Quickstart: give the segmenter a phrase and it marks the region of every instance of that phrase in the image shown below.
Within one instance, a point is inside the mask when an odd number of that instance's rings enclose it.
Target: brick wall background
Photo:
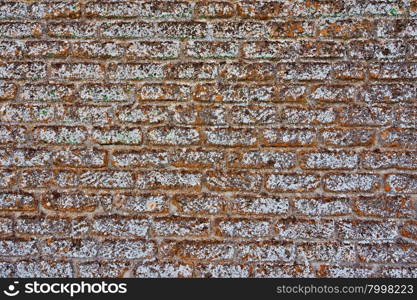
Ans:
[[[287,277],[417,277],[417,223],[416,218],[417,170],[417,41],[417,0],[289,1],[9,1],[0,2],[0,276],[5,277],[45,276],[50,277],[128,276],[148,277]]]

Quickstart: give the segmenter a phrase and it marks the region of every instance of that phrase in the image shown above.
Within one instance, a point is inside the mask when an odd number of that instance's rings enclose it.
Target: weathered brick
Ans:
[[[94,63],[54,63],[51,67],[52,69],[51,76],[56,79],[67,80],[98,80],[104,78],[104,66]]]
[[[299,254],[301,259],[305,259],[309,261],[321,262],[332,263],[342,263],[351,262],[351,263],[356,261],[356,254],[355,247],[354,243],[348,242],[329,242],[311,242],[303,243],[298,246],[297,250]]]
[[[250,268],[248,265],[230,264],[215,264],[209,263],[211,264],[200,264],[195,267],[196,278],[248,278],[250,274]]]
[[[329,63],[317,62],[305,62],[301,63],[281,63],[277,65],[277,76],[285,80],[296,81],[317,81],[329,79],[331,75],[332,67]]]
[[[160,124],[168,120],[169,120],[169,113],[166,106],[161,106],[147,105],[145,106],[126,106],[120,107],[117,113],[117,120],[122,123],[133,124]]]
[[[348,240],[387,240],[394,239],[398,235],[396,222],[388,221],[383,222],[379,221],[363,220],[347,220],[345,221],[336,221],[337,230],[339,237]]]
[[[288,21],[278,21],[272,22],[268,24],[268,30],[272,38],[277,38],[275,39],[284,38],[289,38],[308,37],[313,36],[314,32],[314,22],[309,20],[290,20]]]
[[[312,174],[302,174],[290,173],[288,174],[272,174],[267,177],[266,182],[266,188],[269,190],[279,192],[302,192],[313,191],[318,188],[320,182],[319,180],[319,176]]]
[[[92,137],[93,141],[99,144],[104,145],[122,144],[135,145],[142,143],[142,133],[140,128],[133,128],[111,127],[95,127],[92,132]]]
[[[154,63],[132,63],[130,64],[111,64],[109,68],[109,75],[111,79],[118,80],[141,80],[147,78],[164,78],[165,74],[163,67],[163,65]]]
[[[167,78],[172,79],[181,79],[185,80],[188,79],[199,80],[203,80],[214,79],[218,77],[219,71],[219,64],[215,63],[199,62],[182,62],[176,63],[168,64],[164,66],[164,71],[167,75]]]
[[[241,39],[267,38],[269,35],[268,31],[268,27],[263,23],[257,22],[219,22],[214,24],[212,28],[213,32],[213,37],[221,39],[228,39],[232,38]]]
[[[132,172],[122,171],[85,171],[80,174],[79,178],[80,182],[79,181],[80,186],[95,188],[125,188],[132,187],[134,183],[134,178]]]
[[[226,203],[225,199],[221,196],[213,194],[204,193],[202,194],[176,194],[172,199],[172,204],[175,208],[176,214],[184,215],[207,214],[217,214],[225,212]]]
[[[101,150],[95,149],[79,148],[81,149],[66,150],[60,151],[55,154],[53,160],[54,165],[62,167],[69,167],[73,166],[86,167],[99,167],[104,166],[106,159],[106,152]]]
[[[36,242],[35,240],[25,239],[20,239],[13,238],[9,239],[1,239],[0,242],[0,252],[2,255],[15,256],[27,256],[31,254],[34,255],[38,254],[38,251],[36,247]]]
[[[376,35],[379,38],[415,38],[417,34],[416,35],[417,22],[415,18],[411,18],[409,19],[405,18],[403,19],[393,19],[384,21],[380,20],[377,24],[377,28]]]
[[[405,58],[407,51],[407,44],[401,40],[391,41],[386,41],[364,40],[357,40],[349,42],[349,56],[354,59],[364,59],[369,60],[373,59],[378,60],[394,59],[398,59]]]
[[[158,84],[145,84],[140,87],[140,93],[138,90],[137,96],[140,100],[149,101],[187,101],[192,93],[191,87],[189,85],[175,84]]]
[[[231,63],[229,64],[225,64],[220,72],[220,76],[226,80],[241,81],[253,81],[257,80],[262,81],[272,80],[275,76],[273,65],[269,63],[249,63],[251,64],[243,63]]]
[[[127,58],[134,60],[141,59],[147,59],[151,58],[158,59],[174,59],[179,56],[180,48],[180,43],[176,41],[152,42],[145,41],[143,42],[135,42],[129,43],[126,47],[126,54]]]
[[[386,169],[390,168],[405,169],[417,169],[417,153],[412,151],[403,152],[385,151],[368,151],[363,154],[362,163],[365,168],[370,169]]]
[[[382,143],[384,146],[393,147],[411,147],[416,145],[417,141],[417,131],[413,129],[395,128],[390,128],[381,132],[381,137]]]
[[[396,117],[394,121],[397,125],[398,127],[403,128],[417,128],[417,111],[415,106],[402,106],[404,107],[399,107],[395,112]]]
[[[386,192],[401,193],[408,194],[408,193],[412,194],[417,193],[417,176],[413,174],[389,174],[385,176],[385,184],[384,188]]]
[[[59,38],[73,39],[78,38],[85,38],[89,39],[97,36],[99,29],[99,25],[95,23],[89,22],[50,22],[47,26],[47,34],[52,37]]]
[[[260,169],[269,168],[290,169],[294,167],[296,162],[296,157],[295,153],[291,152],[285,152],[277,150],[269,151],[261,151],[231,152],[228,157],[227,162],[228,166],[232,168],[243,168]]]
[[[17,88],[15,84],[9,83],[2,81],[0,81],[0,100],[7,100],[14,99],[16,95]]]
[[[33,211],[37,209],[37,201],[33,193],[23,192],[0,192],[0,210],[5,211]]]
[[[179,171],[150,171],[146,172],[141,172],[137,173],[136,181],[135,186],[142,189],[185,189],[199,189],[201,185],[202,174],[197,172]]]
[[[163,126],[165,127],[156,127],[148,131],[146,135],[146,139],[152,144],[157,145],[192,145],[197,144],[200,140],[200,134],[198,130],[193,128],[177,127],[169,127]]]
[[[340,122],[345,126],[381,126],[388,125],[392,122],[393,118],[393,111],[391,107],[387,106],[371,105],[373,106],[363,105],[352,105],[342,109],[339,114]]]
[[[220,237],[227,238],[255,238],[266,237],[270,235],[271,231],[271,221],[268,219],[257,219],[235,218],[220,218],[215,220],[215,234]]]
[[[338,151],[312,151],[308,152],[302,152],[300,166],[304,169],[354,169],[358,166],[359,160],[359,155],[354,152]]]
[[[49,58],[64,57],[68,56],[70,47],[69,43],[60,41],[29,41],[25,43],[24,55],[33,58]]]
[[[64,105],[58,107],[56,114],[62,123],[71,125],[79,124],[88,125],[92,124],[99,125],[104,125],[112,123],[113,112],[113,108],[110,106],[86,105]]]
[[[297,215],[312,216],[332,216],[347,215],[351,213],[352,202],[349,198],[339,197],[304,197],[300,198],[296,198],[294,201],[294,211]]]
[[[147,263],[145,264],[141,263],[135,267],[135,275],[140,278],[187,278],[192,277],[193,273],[193,266],[191,265],[175,262],[177,263],[161,262],[155,263]]]
[[[262,184],[263,179],[262,175],[254,173],[244,172],[226,172],[212,171],[208,171],[206,178],[206,184],[208,188],[217,191],[256,191],[260,189]]]
[[[323,102],[333,103],[338,102],[349,103],[355,101],[356,87],[349,85],[337,85],[328,84],[324,85],[317,85],[313,87],[313,90],[309,97],[312,100]]]
[[[375,24],[373,24],[371,20],[363,19],[358,20],[352,19],[325,19],[319,21],[317,25],[317,36],[324,38],[341,38],[345,39],[354,38],[367,38],[372,37],[375,33]]]
[[[26,79],[37,80],[42,79],[46,77],[46,64],[39,62],[11,62],[6,64],[5,62],[0,62],[0,79],[6,79],[19,80]]]
[[[88,193],[80,191],[70,192],[62,192],[53,191],[42,196],[42,206],[49,210],[59,211],[66,212],[78,212],[93,211],[100,207],[107,208],[111,203],[113,197],[109,194]]]
[[[280,117],[284,123],[293,125],[326,124],[326,125],[334,123],[336,120],[336,111],[332,108],[324,108],[316,109],[296,107],[288,107],[283,109]]]
[[[417,240],[417,222],[413,221],[409,221],[403,225],[400,230],[401,235],[405,237],[410,238],[414,240]]]
[[[368,146],[374,143],[375,135],[374,131],[366,129],[325,129],[321,131],[321,136],[325,145],[336,147],[345,147],[364,146]]]
[[[124,278],[130,269],[130,263],[126,262],[114,261],[99,261],[97,262],[82,262],[78,263],[78,276],[85,278]]]
[[[372,192],[380,187],[380,178],[378,175],[363,173],[356,173],[352,174],[342,173],[330,173],[325,176],[323,180],[325,190],[332,192]]]
[[[142,194],[132,193],[126,193],[119,195],[120,203],[120,209],[127,212],[132,213],[162,213],[167,212],[168,208],[168,196],[164,194],[154,193],[155,194],[149,193]]]
[[[103,42],[105,43],[97,42],[77,42],[71,44],[71,56],[79,58],[86,58],[90,59],[93,58],[99,58],[103,59],[108,58],[116,58],[124,55],[124,48],[119,44],[112,42]]]
[[[185,47],[185,54],[190,57],[206,59],[209,58],[233,58],[239,56],[239,47],[238,43],[234,42],[222,41],[188,41]]]
[[[405,83],[392,83],[388,84],[375,84],[365,85],[363,88],[359,89],[358,98],[359,100],[371,103],[386,102],[390,103],[401,102],[408,102],[412,101],[417,89],[414,85]]]
[[[50,235],[50,234],[54,235],[69,234],[71,229],[70,224],[66,218],[56,218],[34,217],[28,217],[24,218],[20,218],[16,220],[15,227],[15,231],[22,234],[37,235]]]
[[[154,256],[156,252],[156,246],[154,242],[140,239],[132,239],[130,240],[106,240],[102,242],[98,252],[97,256],[109,259],[138,259],[149,258]]]
[[[49,187],[55,184],[54,174],[53,171],[42,169],[29,169],[31,170],[22,171],[20,180],[23,187],[30,187],[34,188],[45,187]]]
[[[412,199],[408,197],[404,196],[374,196],[370,197],[360,197],[354,200],[353,210],[360,216],[384,217],[397,218],[411,217],[416,214],[415,210],[415,206]]]
[[[39,126],[34,128],[33,133],[33,137],[35,142],[39,143],[50,144],[80,144],[84,142],[87,138],[87,133],[85,127],[63,126]]]
[[[26,22],[28,23],[18,22],[7,22],[3,23],[0,23],[0,37],[3,38],[18,38],[39,37],[42,33],[42,28],[40,23]]]
[[[212,128],[204,130],[205,138],[206,138],[205,143],[209,145],[236,147],[252,146],[257,143],[257,138],[253,129],[233,128]]]
[[[175,151],[171,154],[170,159],[170,164],[176,167],[201,168],[205,168],[214,167],[222,164],[225,158],[225,153],[218,151],[206,151],[199,148],[194,150],[186,148],[182,148]]]
[[[0,218],[0,235],[4,237],[13,235],[13,220],[10,218]]]
[[[277,107],[271,106],[255,106],[249,105],[247,106],[233,106],[230,110],[228,115],[230,122],[234,125],[260,125],[275,124],[279,122],[280,114]],[[219,115],[220,111],[222,112],[226,111],[223,108],[219,108],[213,115]],[[214,124],[217,125],[222,125],[220,124]]]
[[[72,84],[27,84],[22,86],[21,91],[19,96],[22,100],[27,101],[51,102],[66,101],[73,101],[75,97],[75,86]]]
[[[233,4],[229,2],[223,1],[198,1],[195,6],[194,11],[195,15],[200,18],[227,18],[232,17],[235,13],[235,8]]]
[[[315,129],[291,128],[281,128],[277,129],[268,129],[262,130],[262,144],[269,146],[287,147],[306,146],[312,145],[316,144],[317,135]]]
[[[207,236],[209,231],[210,225],[210,221],[205,218],[196,218],[174,217],[159,217],[154,219],[151,228],[153,234],[157,236],[183,236],[196,237]]]
[[[119,167],[165,167],[169,165],[169,161],[170,157],[168,152],[164,150],[146,149],[142,149],[137,151],[121,151],[113,152],[112,157],[112,165]]]
[[[289,240],[298,239],[327,239],[331,238],[334,234],[335,230],[335,226],[334,221],[330,220],[319,220],[307,219],[289,218],[284,219],[280,219],[275,226],[275,230],[279,239]]]
[[[235,214],[250,215],[280,215],[285,214],[289,212],[289,199],[285,198],[276,197],[271,195],[265,195],[251,196],[244,195],[240,196],[234,196],[231,200],[230,207],[230,211]]]
[[[154,24],[143,22],[103,22],[100,26],[95,28],[95,30],[99,30],[104,37],[114,39],[123,39],[140,38],[151,37],[155,35],[155,31]]]
[[[123,217],[115,215],[113,216],[105,216],[95,217],[92,223],[92,233],[98,235],[107,236],[111,236],[127,238],[132,237],[146,237],[150,226],[149,220],[146,218],[137,218]]]
[[[0,171],[0,187],[3,188],[15,186],[17,182],[17,178],[18,176],[17,172],[14,171],[10,169],[3,169],[1,170]]]
[[[200,22],[190,22],[162,22],[156,24],[156,35],[162,38],[173,39],[192,39],[205,38],[208,34],[208,27],[206,23]]]
[[[52,122],[55,118],[56,111],[55,107],[43,104],[8,104],[0,107],[0,114],[3,122],[11,123],[34,122]]]
[[[254,277],[259,278],[311,278],[315,277],[312,266],[308,266],[299,264],[279,264],[269,263],[267,264],[256,264],[253,271]]]
[[[387,63],[373,64],[370,67],[369,74],[371,79],[413,79],[417,78],[417,64],[413,63],[403,63],[385,62]]]
[[[375,271],[368,267],[347,266],[327,265],[320,265],[317,273],[318,277],[344,278],[368,278],[374,276]]]
[[[96,256],[98,252],[98,244],[95,240],[77,239],[53,239],[43,243],[40,247],[40,249],[43,255],[48,256],[63,258],[92,258]]]

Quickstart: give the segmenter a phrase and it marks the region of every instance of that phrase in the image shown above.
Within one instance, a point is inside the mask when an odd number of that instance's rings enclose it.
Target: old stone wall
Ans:
[[[417,109],[417,0],[359,0],[337,1],[313,0],[245,1],[10,1],[0,2],[0,277],[377,277],[417,277]]]

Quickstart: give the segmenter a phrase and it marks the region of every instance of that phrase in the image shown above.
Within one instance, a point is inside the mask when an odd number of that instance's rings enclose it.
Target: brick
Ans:
[[[390,103],[403,102],[409,102],[413,100],[413,96],[416,92],[416,88],[414,85],[405,83],[392,83],[388,84],[375,84],[365,85],[363,88],[359,89],[358,98],[359,100],[371,103],[386,102]]]
[[[356,257],[355,244],[348,242],[330,242],[327,241],[323,242],[309,242],[303,243],[296,249],[300,254],[300,258],[303,257],[309,261],[321,262],[330,263],[346,263],[350,262],[352,263],[356,261]]]
[[[37,201],[33,193],[23,192],[0,192],[0,211],[33,211],[37,210]]]
[[[164,256],[171,257],[176,256],[182,259],[186,259],[196,261],[229,261],[233,259],[235,251],[235,247],[233,244],[212,240],[208,240],[194,241],[184,240],[179,242],[169,241],[163,242],[165,243],[160,246],[161,252]]]
[[[302,102],[306,100],[309,90],[308,86],[301,84],[287,84],[283,85],[277,85],[276,88],[276,95],[275,102]]]
[[[18,22],[8,22],[4,23],[0,23],[0,33],[1,31],[0,37],[3,38],[18,38],[39,37],[42,33],[42,28],[40,23],[26,22],[28,23]]]
[[[218,191],[256,191],[260,189],[262,184],[263,179],[262,175],[253,173],[245,172],[228,172],[208,171],[206,179],[206,185],[208,189]]]
[[[52,69],[51,76],[56,79],[67,80],[98,80],[104,78],[104,68],[102,65],[94,63],[56,63],[51,66]]]
[[[112,118],[114,114],[112,106],[83,105],[64,105],[59,107],[56,113],[59,117],[61,122],[65,124],[83,124],[87,125],[91,124],[98,125],[106,125],[112,122]]]
[[[43,169],[31,169],[22,172],[20,181],[22,186],[25,187],[39,188],[40,187],[49,187],[54,185],[55,183],[54,175],[53,171],[51,171]]]
[[[156,263],[141,263],[135,267],[135,275],[140,278],[188,278],[192,277],[193,269],[191,265],[179,263],[160,262]]]
[[[175,153],[172,153],[170,157],[170,164],[176,167],[201,168],[206,168],[215,167],[222,164],[225,159],[225,153],[218,151],[206,151],[199,148],[194,150],[187,148],[183,148],[175,151]]]
[[[410,174],[387,174],[385,177],[385,185],[384,187],[385,191],[390,192],[396,193],[413,194],[417,192],[417,176]]]
[[[109,216],[95,217],[92,223],[92,233],[96,235],[107,236],[112,236],[121,238],[138,237],[146,237],[150,226],[148,218],[131,218],[114,215],[115,216]]]
[[[91,22],[50,22],[47,26],[47,34],[52,37],[59,38],[73,39],[78,38],[84,38],[89,39],[93,38],[98,35],[99,29],[99,25]]]
[[[268,146],[289,147],[304,146],[315,145],[317,137],[316,131],[312,129],[296,128],[282,128],[278,129],[268,129],[262,130],[262,144]]]
[[[293,210],[296,215],[311,216],[336,216],[349,215],[352,211],[351,207],[353,202],[348,198],[342,197],[302,197],[294,199],[294,208]]]
[[[417,64],[413,63],[398,63],[388,62],[386,63],[374,64],[370,66],[369,74],[371,79],[415,79],[417,76]]]
[[[127,212],[132,213],[162,213],[167,212],[168,208],[168,196],[164,194],[154,193],[155,194],[147,193],[143,194],[131,193],[124,193],[119,196],[121,204],[120,205],[120,209]]]
[[[61,258],[92,258],[96,256],[98,252],[98,244],[96,241],[83,239],[70,239],[72,240],[64,239],[54,239],[41,244],[40,249],[43,255]]]
[[[57,152],[54,156],[53,161],[54,165],[61,167],[69,167],[73,166],[86,167],[101,167],[105,165],[106,159],[106,152],[101,150],[95,149],[80,148],[80,149],[69,150],[65,150]]]
[[[244,195],[239,196],[234,196],[231,200],[229,205],[230,209],[233,214],[252,215],[273,215],[271,216],[287,214],[289,211],[289,199],[266,195],[250,196]]]
[[[72,169],[68,170],[57,170],[54,175],[55,175],[56,183],[58,187],[64,188],[75,188],[79,186],[80,184],[79,172],[73,169],[71,170]]]
[[[394,239],[398,234],[397,230],[397,226],[394,222],[390,221],[380,222],[382,221],[360,220],[351,220],[347,221],[337,221],[337,229],[339,237],[348,240],[387,240]]]
[[[2,62],[0,65],[0,79],[11,79],[15,80],[26,79],[37,80],[42,79],[46,77],[46,64],[39,62],[11,62],[6,64]]]
[[[84,58],[90,59],[93,58],[99,58],[103,59],[110,58],[116,58],[124,55],[124,48],[119,44],[111,42],[107,42],[103,43],[99,42],[77,42],[71,44],[71,57]]]
[[[228,18],[232,17],[235,13],[235,8],[233,4],[229,2],[221,1],[198,1],[195,6],[194,11],[195,15],[200,18]]]
[[[68,219],[36,217],[28,217],[26,218],[20,218],[16,220],[15,227],[15,231],[22,234],[37,235],[47,235],[54,234],[52,235],[68,234],[70,231],[70,225]]]
[[[268,28],[264,23],[256,22],[219,22],[212,25],[214,26],[212,28],[214,38],[223,39],[228,39],[232,38],[241,39],[248,39],[265,38],[269,37]]]
[[[177,171],[150,171],[146,172],[139,172],[137,175],[135,184],[138,188],[145,189],[191,189],[189,190],[199,189],[201,185],[202,176],[203,175],[197,172]]]
[[[14,171],[10,169],[3,169],[1,170],[0,171],[0,187],[3,188],[15,186],[17,182],[17,176],[18,176],[17,172]]]
[[[9,236],[13,235],[13,220],[9,218],[0,218],[0,235],[3,236]]]
[[[356,38],[365,38],[372,37],[375,33],[375,24],[373,24],[371,20],[363,19],[358,20],[352,19],[326,19],[324,20],[320,20],[317,25],[317,36],[323,38],[339,38],[343,39]]]
[[[314,23],[309,20],[291,20],[289,21],[275,21],[268,24],[268,27],[271,37],[275,39],[284,38],[289,38],[308,37],[313,36],[314,32]]]
[[[400,230],[401,235],[405,237],[410,238],[414,240],[417,240],[417,222],[409,221],[403,225]]]
[[[292,173],[288,174],[272,174],[267,177],[266,182],[266,188],[269,190],[279,192],[302,192],[313,191],[318,188],[319,184],[319,176],[311,174],[299,174]]]
[[[374,59],[379,60],[394,59],[398,59],[405,58],[407,50],[407,44],[400,40],[390,41],[382,41],[368,40],[364,41],[360,40],[357,40],[349,42],[349,56],[353,59],[364,59],[369,60]]]
[[[42,206],[49,210],[65,212],[80,212],[93,211],[100,207],[108,207],[112,200],[112,196],[109,194],[104,194],[88,193],[80,191],[70,192],[59,192],[55,191],[53,192],[47,193],[42,196]]]
[[[64,57],[68,56],[70,47],[69,43],[60,41],[29,41],[25,43],[24,55],[31,58],[49,58]]]
[[[87,133],[85,127],[61,126],[57,127],[53,126],[39,126],[34,128],[33,133],[33,137],[35,142],[39,143],[48,144],[80,144],[84,142],[87,138]]]
[[[96,2],[88,2],[85,8],[85,13],[87,17],[121,18],[131,18],[135,17],[146,18],[186,18],[191,16],[191,7],[190,3],[179,1],[173,3],[169,3],[162,1],[144,2],[134,3],[126,2],[96,1]]]
[[[141,80],[147,78],[164,78],[165,74],[162,64],[148,63],[136,63],[134,64],[111,64],[109,68],[109,75],[111,79],[120,80]]]
[[[312,92],[309,96],[310,99],[321,102],[332,103],[340,102],[349,103],[355,101],[356,87],[349,85],[337,85],[328,84],[324,85],[318,85],[314,86]]]
[[[374,143],[375,135],[372,130],[364,129],[331,129],[327,130],[321,130],[321,136],[325,145],[336,147],[345,147],[364,146],[368,146]]]
[[[397,109],[395,112],[396,117],[394,122],[396,123],[398,127],[403,128],[416,128],[417,126],[417,117],[416,108],[413,106],[405,106]]]
[[[265,151],[261,151],[231,152],[228,157],[227,163],[230,168],[241,168],[260,169],[269,168],[290,169],[294,167],[296,162],[296,157],[295,153],[291,152],[285,152],[277,150],[271,151]]]
[[[312,151],[310,152],[303,152],[301,155],[301,159],[300,166],[304,169],[314,169],[318,170],[327,169],[354,169],[358,166],[359,160],[359,155],[354,152],[338,151]]]
[[[188,41],[185,47],[185,54],[190,57],[197,58],[206,59],[211,58],[215,59],[226,58],[236,58],[239,54],[239,47],[238,43],[234,42],[222,41]]]
[[[215,233],[218,237],[229,238],[257,238],[266,237],[270,235],[271,231],[271,223],[269,219],[258,219],[232,218],[224,218],[220,219],[215,219]]]
[[[12,59],[15,57],[21,57],[25,45],[23,42],[5,41],[1,41],[0,44],[0,55],[5,58]]]
[[[169,165],[169,161],[170,157],[168,152],[164,150],[146,149],[142,149],[137,151],[121,151],[113,152],[112,157],[112,165],[119,167],[166,167]]]
[[[65,2],[61,1],[60,2],[46,3],[33,3],[30,8],[31,15],[35,18],[53,19],[60,18],[77,18],[81,16],[81,3],[74,1]]]
[[[4,144],[19,143],[24,143],[27,139],[27,137],[28,133],[26,128],[25,127],[17,126],[0,126],[0,143]]]
[[[85,171],[80,174],[79,178],[80,182],[79,181],[80,186],[88,187],[93,188],[125,188],[132,187],[134,183],[134,178],[132,172],[122,171]]]
[[[87,262],[77,263],[79,271],[78,275],[83,278],[125,278],[126,274],[130,269],[130,263],[126,262],[115,261],[101,261],[97,262]]]
[[[269,63],[249,63],[251,64],[243,63],[231,63],[229,64],[225,64],[220,72],[220,76],[226,80],[241,81],[252,81],[256,80],[261,81],[265,81],[273,79],[275,76],[273,65]]]
[[[215,215],[220,214],[225,212],[226,208],[226,200],[222,196],[214,194],[204,193],[202,194],[177,194],[173,196],[172,200],[172,204],[175,208],[175,212],[180,215],[200,215],[211,214]]]
[[[363,173],[348,174],[346,173],[332,173],[326,175],[323,180],[325,190],[332,192],[372,192],[376,190],[380,187],[380,179],[378,175]]]
[[[385,146],[390,147],[411,147],[415,145],[417,140],[416,138],[417,134],[417,132],[413,129],[394,128],[390,128],[385,130],[381,133],[382,144]]]
[[[318,272],[318,277],[322,277],[343,278],[369,278],[373,276],[375,271],[374,271],[368,267],[345,266],[329,265],[320,265]]]
[[[387,22],[383,22],[382,20],[378,21],[376,35],[378,38],[416,38],[416,29],[417,23],[416,19],[411,18],[409,19],[405,18],[403,19],[397,19],[387,20]]]
[[[158,217],[160,218],[155,218],[152,224],[151,229],[154,235],[167,237],[168,236],[183,236],[196,237],[207,236],[210,228],[210,223],[208,219],[204,218],[196,218],[174,217]]]
[[[254,277],[259,278],[311,278],[315,277],[314,273],[311,266],[307,266],[298,264],[279,264],[270,263],[266,264],[256,264],[253,271]]]
[[[334,234],[335,230],[335,226],[334,221],[330,220],[314,220],[306,219],[289,218],[285,219],[280,219],[274,227],[276,232],[279,239],[289,240],[298,239],[327,239],[331,238]]]
[[[169,127],[165,126],[163,127],[156,127],[149,130],[146,134],[146,138],[151,144],[158,145],[192,145],[197,144],[200,140],[200,134],[198,130],[193,128],[177,127]]]
[[[155,242],[138,239],[133,239],[131,240],[107,240],[103,241],[99,250],[97,256],[109,259],[138,259],[149,258],[154,256],[156,252],[156,247]]]
[[[95,127],[92,132],[92,137],[93,141],[101,145],[125,144],[130,145],[139,145],[142,141],[142,133],[140,128],[133,128],[111,127]]]
[[[208,34],[208,27],[206,23],[200,22],[190,22],[165,22],[157,23],[156,28],[156,35],[162,38],[173,39],[192,39],[205,38]]]
[[[329,63],[287,63],[285,64],[281,63],[277,65],[277,75],[285,80],[298,81],[316,81],[329,79],[331,74],[332,67]]]
[[[333,108],[313,109],[309,108],[293,107],[288,107],[283,109],[281,114],[282,122],[289,124],[305,125],[314,124],[325,124],[327,125],[336,122],[336,113]]]
[[[269,106],[255,106],[249,105],[247,106],[234,106],[230,109],[229,116],[230,122],[236,125],[261,125],[276,124],[279,120],[280,115],[277,107]],[[217,115],[220,113],[215,113],[213,114]]]
[[[169,115],[167,110],[165,106],[159,106],[147,105],[145,106],[128,106],[120,107],[117,113],[117,120],[122,123],[133,124],[161,124],[169,119]]]
[[[205,143],[209,145],[214,145],[226,147],[237,147],[252,146],[257,143],[257,138],[255,134],[254,130],[250,129],[236,128],[211,128],[203,131],[206,139]]]
[[[219,73],[219,64],[215,63],[197,62],[187,62],[183,63],[176,63],[168,64],[164,66],[164,70],[166,73],[167,78],[172,79],[180,79],[187,80],[185,79],[201,80],[205,80],[214,79],[218,77]]]
[[[412,151],[405,152],[383,151],[384,152],[376,151],[368,151],[363,154],[362,163],[365,168],[370,169],[386,169],[390,168],[405,169],[417,169],[417,153]]]
[[[11,83],[7,83],[2,81],[0,83],[0,100],[10,100],[15,98],[17,89],[16,85]]]
[[[332,77],[335,79],[342,80],[364,80],[367,68],[363,64],[362,62],[355,62],[357,61],[351,62],[340,62],[336,63],[333,67]]]
[[[250,267],[246,265],[228,264],[200,264],[195,267],[196,278],[248,278],[250,274]]]
[[[55,108],[47,105],[41,104],[8,104],[0,107],[0,114],[2,117],[3,122],[11,123],[32,122],[50,122],[54,120],[56,112]]]
[[[21,89],[20,98],[25,101],[32,102],[32,101],[41,102],[73,101],[75,97],[75,86],[72,84],[24,84]]]
[[[7,240],[2,239],[1,241],[0,239],[0,252],[2,255],[15,256],[26,256],[30,254],[34,254],[34,255],[38,254],[38,250],[36,248],[36,241],[32,240],[18,239],[5,239]]]
[[[179,56],[180,48],[180,43],[177,41],[153,42],[143,41],[145,42],[137,42],[129,43],[126,47],[126,57],[133,60],[142,59],[148,59],[152,58],[157,59],[174,59]]]
[[[0,149],[0,166],[7,167],[15,166],[20,167],[33,167],[48,166],[50,160],[52,156],[52,152],[50,151],[40,149],[28,148],[20,148],[12,150],[8,148],[3,148],[5,149]]]
[[[141,22],[102,22],[99,28],[98,25],[96,30],[100,30],[101,34],[106,38],[117,39],[123,39],[142,38],[155,36],[156,32],[153,24],[149,23]]]
[[[417,273],[417,269],[412,267],[408,268],[406,267],[400,268],[393,267],[391,268],[385,268],[381,271],[380,276],[384,278],[415,278]]]
[[[0,4],[0,19],[20,19],[24,18],[28,16],[30,12],[30,7],[28,3],[22,2],[4,2]]]
[[[244,103],[253,102],[269,102],[274,100],[274,87],[269,85],[254,85],[232,84],[212,84],[200,84],[196,85],[194,92],[193,97],[195,101],[204,102]]]
[[[404,196],[376,196],[374,197],[360,197],[354,201],[353,210],[360,216],[372,217],[395,218],[407,218],[411,217],[415,215],[415,206],[411,198]]]
[[[251,242],[243,243],[237,246],[236,245],[236,250],[237,256],[240,261],[257,262],[290,262],[294,260],[295,254],[295,249],[294,244],[286,242],[276,241],[264,241],[260,242]]]
[[[391,107],[387,106],[374,105],[370,106],[366,105],[352,105],[344,108],[340,111],[339,115],[341,123],[345,126],[379,126],[390,125],[393,119],[393,111]]]
[[[177,84],[159,84],[155,83],[153,84],[145,84],[140,87],[140,91],[138,91],[137,96],[140,100],[147,101],[187,101],[191,95],[192,91],[191,87],[189,85]]]

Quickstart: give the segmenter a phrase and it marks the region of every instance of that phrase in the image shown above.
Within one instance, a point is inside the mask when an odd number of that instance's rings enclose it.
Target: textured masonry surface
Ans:
[[[315,0],[243,1],[21,1],[0,1],[0,277],[417,277],[417,0],[357,0],[337,1]]]

